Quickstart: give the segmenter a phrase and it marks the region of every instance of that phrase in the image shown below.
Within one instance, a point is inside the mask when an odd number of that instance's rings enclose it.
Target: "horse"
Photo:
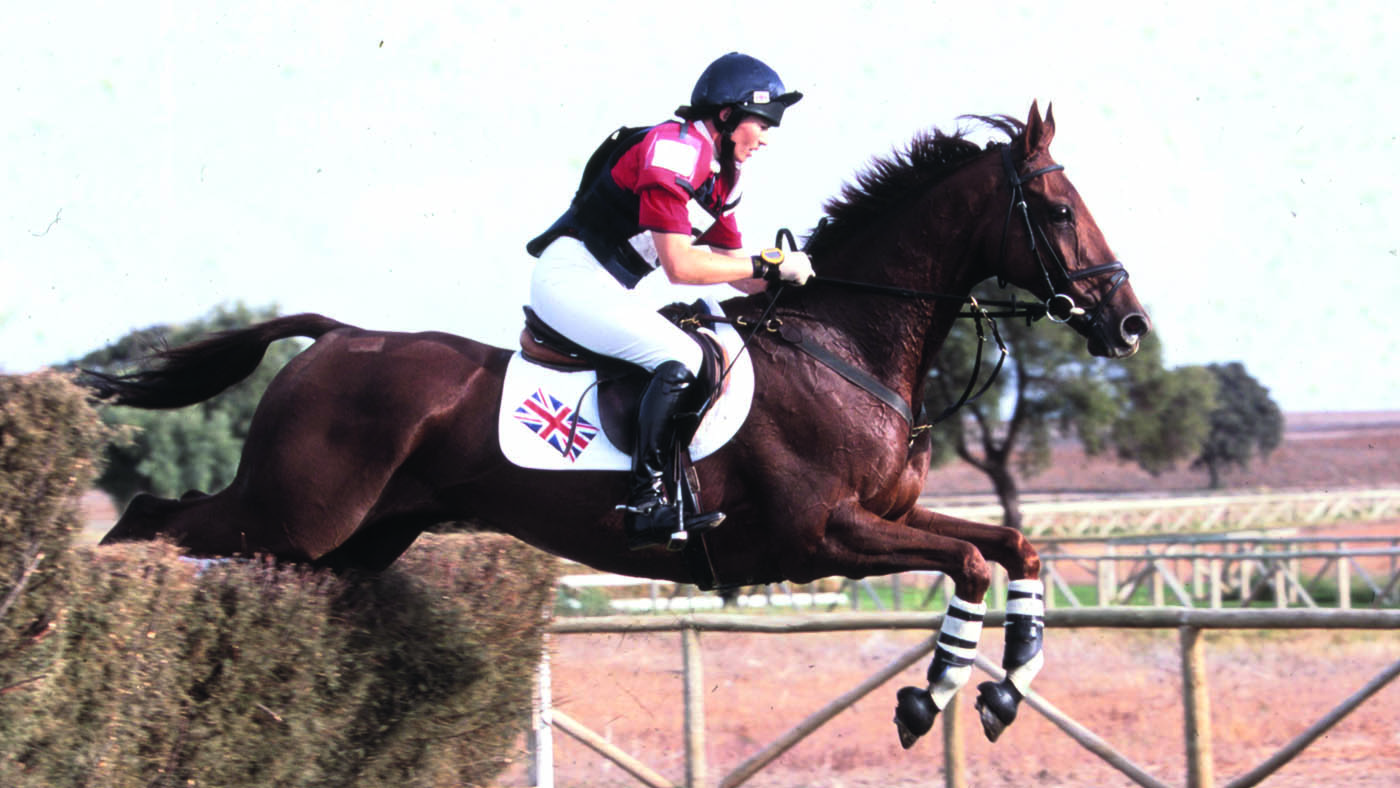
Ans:
[[[256,409],[235,478],[224,491],[169,500],[142,494],[132,501],[103,543],[163,537],[204,556],[266,554],[281,560],[374,571],[390,565],[427,527],[466,520],[602,571],[714,587],[937,570],[956,586],[924,688],[900,689],[894,719],[903,746],[910,747],[971,674],[990,578],[989,561],[1004,566],[1010,579],[1003,682],[982,684],[978,705],[986,735],[994,740],[1011,721],[1028,683],[1043,661],[1040,562],[1032,544],[1018,530],[952,518],[918,506],[931,458],[930,436],[913,423],[936,354],[975,285],[994,276],[1032,294],[1043,312],[1079,333],[1093,356],[1120,358],[1133,354],[1151,323],[1083,200],[1049,152],[1056,122],[1033,103],[1026,121],[1008,115],[965,116],[995,138],[979,145],[966,130],[920,132],[906,148],[874,160],[825,205],[825,218],[806,240],[817,277],[809,285],[726,299],[725,316],[746,329],[755,382],[750,414],[729,442],[693,466],[704,511],[725,511],[727,519],[682,552],[626,549],[619,503],[625,497],[625,472],[543,472],[514,466],[499,448],[497,418],[504,372],[514,351],[448,334],[367,331],[314,313],[281,317],[157,353],[158,363],[124,375],[97,375],[88,381],[98,397],[137,408],[174,408],[205,400],[252,373],[270,342],[294,336],[315,340],[273,379]]]

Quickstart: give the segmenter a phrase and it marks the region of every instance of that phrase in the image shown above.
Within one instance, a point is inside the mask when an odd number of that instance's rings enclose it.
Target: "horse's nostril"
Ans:
[[[1140,313],[1134,313],[1124,317],[1120,324],[1120,330],[1123,340],[1131,344],[1135,343],[1150,331],[1150,323],[1146,316]]]

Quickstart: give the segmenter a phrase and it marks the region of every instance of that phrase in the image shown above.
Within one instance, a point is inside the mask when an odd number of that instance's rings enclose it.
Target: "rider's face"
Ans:
[[[731,135],[734,145],[734,159],[739,163],[745,162],[751,154],[768,143],[769,122],[759,116],[747,115],[738,125]]]

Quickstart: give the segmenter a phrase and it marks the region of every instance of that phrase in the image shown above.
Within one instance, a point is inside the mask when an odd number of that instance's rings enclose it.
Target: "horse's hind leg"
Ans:
[[[436,523],[438,519],[417,517],[400,517],[384,519],[362,525],[351,537],[316,561],[317,565],[338,570],[351,569],[373,572],[383,571],[409,548],[426,527]]]
[[[101,541],[104,545],[130,541],[144,541],[166,537],[191,553],[203,556],[229,556],[265,550],[250,543],[249,534],[239,528],[238,523],[245,520],[240,514],[229,511],[230,503],[226,492],[211,496],[186,492],[179,500],[159,498],[145,493],[136,495],[117,522]]]

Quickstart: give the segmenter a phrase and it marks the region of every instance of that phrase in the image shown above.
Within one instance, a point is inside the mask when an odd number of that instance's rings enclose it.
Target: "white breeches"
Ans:
[[[689,288],[668,283],[664,271],[656,270],[630,291],[611,276],[577,239],[562,237],[553,242],[536,262],[531,281],[530,304],[538,316],[552,328],[587,349],[642,366],[650,372],[666,361],[681,361],[694,375],[699,373],[703,357],[698,345],[656,311],[672,302],[690,302],[710,292],[710,288]],[[696,291],[687,297],[675,288]]]

